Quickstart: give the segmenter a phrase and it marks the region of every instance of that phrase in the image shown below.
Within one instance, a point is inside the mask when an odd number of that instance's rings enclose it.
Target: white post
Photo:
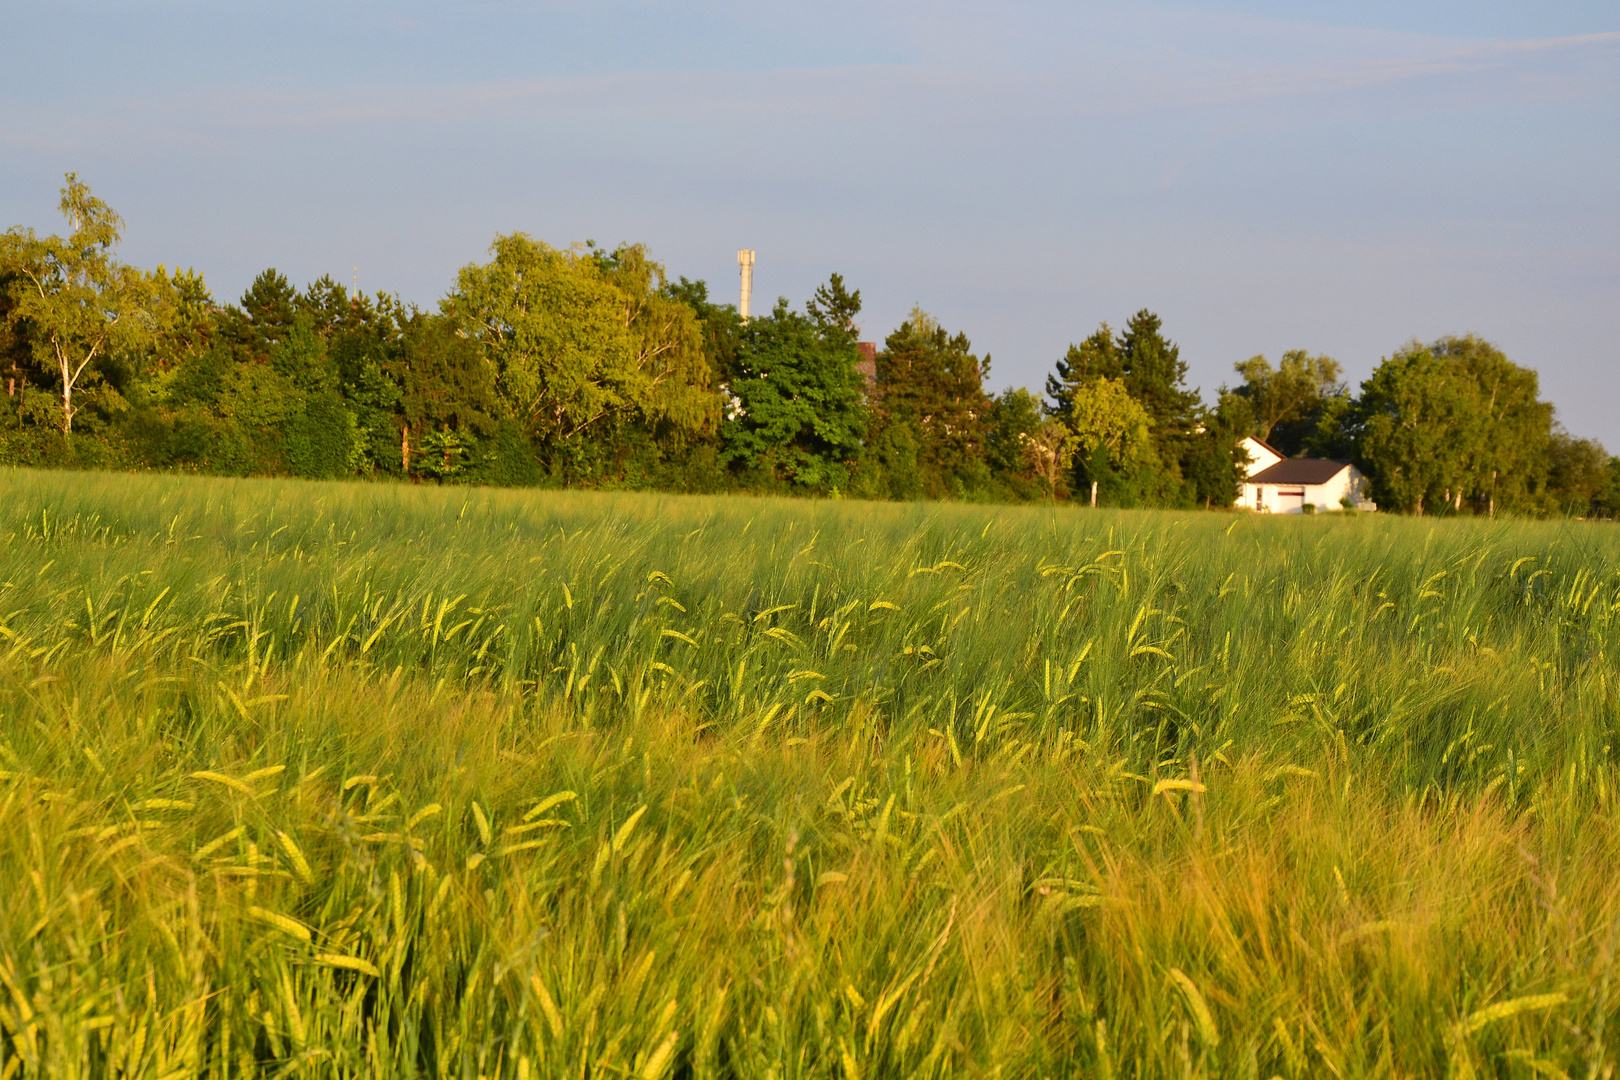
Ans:
[[[1090,507],[1095,508],[1097,504],[1098,486],[1098,482],[1092,480],[1090,491]]]
[[[752,288],[752,271],[755,259],[755,251],[751,249],[738,250],[738,261],[740,269],[741,284],[739,314],[745,323],[750,317],[750,304]]]

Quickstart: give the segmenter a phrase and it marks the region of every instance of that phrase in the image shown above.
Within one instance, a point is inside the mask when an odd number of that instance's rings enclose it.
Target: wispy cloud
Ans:
[[[1551,53],[1603,51],[1620,61],[1620,33],[1600,33],[1570,37],[1474,43],[1418,56],[1386,57],[1358,57],[1317,65],[1252,69],[1237,76],[1193,87],[1189,104],[1216,104],[1249,99],[1331,93],[1418,79],[1471,74],[1509,67],[1521,59]]]
[[[1431,41],[1415,55],[1405,41],[1399,55],[1352,55],[1302,62],[1238,61],[1176,49],[1168,59],[1146,69],[1098,53],[1053,66],[1026,68],[933,62],[743,71],[646,71],[437,84],[371,83],[323,90],[273,84],[229,84],[193,89],[182,95],[119,96],[47,110],[12,101],[0,123],[0,140],[12,146],[60,145],[84,138],[138,134],[140,138],[186,139],[206,133],[345,128],[401,124],[448,125],[516,112],[536,121],[578,122],[591,116],[703,116],[713,121],[742,124],[823,115],[861,116],[944,108],[961,122],[992,121],[1006,115],[1107,114],[1149,109],[1205,108],[1276,99],[1342,94],[1396,84],[1534,68],[1536,94],[1590,92],[1594,61],[1600,85],[1608,93],[1620,82],[1620,32],[1554,38],[1479,42]],[[1548,71],[1548,57],[1560,62]]]

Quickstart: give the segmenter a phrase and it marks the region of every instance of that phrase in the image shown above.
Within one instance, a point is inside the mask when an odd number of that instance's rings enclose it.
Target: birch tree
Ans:
[[[97,362],[123,350],[139,347],[151,336],[156,323],[147,307],[154,297],[154,287],[145,273],[117,261],[113,254],[124,227],[121,217],[93,194],[74,172],[67,174],[59,207],[71,226],[70,236],[39,238],[32,229],[15,227],[0,237],[0,264],[8,273],[12,303],[7,320],[29,338],[34,363],[60,379],[60,430],[67,439],[80,406],[74,394]]]

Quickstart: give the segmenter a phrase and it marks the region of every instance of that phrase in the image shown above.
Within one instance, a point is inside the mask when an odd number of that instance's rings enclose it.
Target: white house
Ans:
[[[1237,506],[1268,513],[1302,513],[1307,505],[1319,512],[1351,508],[1371,511],[1377,508],[1369,498],[1366,477],[1350,462],[1331,459],[1289,459],[1261,440],[1247,436],[1239,445],[1251,456],[1246,478],[1241,485]]]

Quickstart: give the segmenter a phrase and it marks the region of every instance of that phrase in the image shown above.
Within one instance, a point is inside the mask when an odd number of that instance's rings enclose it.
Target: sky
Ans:
[[[554,244],[644,242],[673,275],[708,280],[713,297],[736,300],[738,247],[756,249],[755,308],[782,294],[798,306],[835,270],[862,291],[864,337],[879,341],[919,305],[993,357],[991,384],[1038,387],[1069,344],[1146,306],[1159,314],[1208,401],[1245,358],[1299,348],[1336,357],[1353,386],[1406,341],[1475,332],[1539,374],[1568,429],[1620,451],[1620,11],[1614,0],[1286,2],[1282,0],[1002,0],[878,0],[535,3],[321,0],[266,3],[0,1],[8,55],[0,71],[0,223],[59,232],[58,189],[71,169],[127,219],[123,259],[201,269],[219,300],[234,299],[268,265],[302,284],[323,274],[431,307],[498,233],[521,231]]]

